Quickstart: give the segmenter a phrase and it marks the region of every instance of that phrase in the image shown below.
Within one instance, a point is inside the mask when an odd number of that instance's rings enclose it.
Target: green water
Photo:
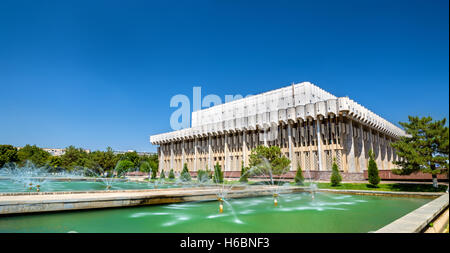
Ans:
[[[63,181],[49,180],[44,182],[40,182],[40,191],[43,192],[68,191],[85,191],[106,190],[106,184],[100,181],[79,181],[75,180],[71,181]],[[112,184],[111,190],[143,189],[153,189],[154,187],[152,183],[142,182],[135,182],[117,181]],[[36,188],[29,190],[27,186],[26,188],[23,183],[19,183],[9,180],[0,180],[0,192],[36,192]],[[170,188],[181,187],[174,184],[160,184],[157,188]]]
[[[317,193],[313,201],[309,193],[298,193],[294,194],[281,195],[277,207],[274,206],[272,197],[245,198],[229,200],[231,207],[225,203],[223,214],[218,214],[218,202],[193,202],[152,206],[67,212],[0,217],[0,232],[146,232],[176,232],[189,233],[202,232],[206,233],[211,232],[225,233],[234,232],[253,232],[257,233],[270,232],[364,232],[374,231],[430,201],[431,199],[351,195],[325,193]]]

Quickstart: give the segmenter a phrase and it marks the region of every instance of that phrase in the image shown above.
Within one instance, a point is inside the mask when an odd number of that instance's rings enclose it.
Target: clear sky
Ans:
[[[117,150],[155,151],[156,147],[149,143],[149,135],[171,131],[169,117],[177,108],[170,108],[170,99],[178,93],[192,97],[193,86],[201,86],[203,95],[216,94],[223,98],[227,94],[255,94],[289,85],[293,82],[309,81],[337,96],[347,96],[395,124],[407,120],[407,115],[430,116],[437,119],[449,116],[449,11],[448,0],[424,0],[290,1],[80,1],[41,1],[1,0],[0,6],[0,144],[24,145],[33,144],[43,147],[65,147],[69,145],[86,148],[104,150],[108,145]]]

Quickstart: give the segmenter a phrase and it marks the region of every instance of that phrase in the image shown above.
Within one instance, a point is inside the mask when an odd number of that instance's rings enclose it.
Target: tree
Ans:
[[[304,181],[304,178],[301,167],[300,168],[300,163],[299,165],[298,163],[297,168],[296,174],[294,178],[294,182],[298,185],[303,185]]]
[[[212,171],[207,167],[209,166],[206,166],[206,172],[207,174],[209,179],[212,179],[213,175]]]
[[[60,156],[51,156],[48,161],[48,165],[52,168],[60,168],[62,165],[62,160]]]
[[[433,185],[436,189],[438,186],[437,174],[448,173],[449,165],[449,128],[445,126],[446,119],[433,121],[431,117],[420,117],[408,116],[409,122],[401,122],[399,123],[404,129],[407,135],[402,137],[391,145],[396,151],[397,155],[401,160],[392,162],[401,168],[392,170],[395,174],[408,175],[415,172],[420,171],[424,173],[428,173],[432,175]]]
[[[243,183],[249,182],[248,181],[248,174],[249,168],[245,167],[244,166],[244,162],[242,162],[241,167],[241,173],[239,181]]]
[[[120,155],[119,159],[122,160],[126,160],[131,161],[134,165],[135,167],[139,166],[141,159],[135,150],[131,152],[127,152]]]
[[[0,168],[1,168],[7,163],[13,162],[17,162],[18,161],[17,150],[18,149],[11,145],[0,145]]]
[[[86,163],[85,159],[88,159],[88,153],[86,153],[86,151],[81,148],[75,148],[74,146],[70,146],[65,149],[65,153],[61,156],[62,163],[62,167],[71,170],[78,166],[81,166]]]
[[[209,179],[207,171],[203,170],[199,170],[197,173],[197,181],[201,183],[204,183],[208,181]]]
[[[191,176],[188,170],[187,164],[185,163],[183,167],[183,169],[181,173],[180,178],[183,181],[191,181]]]
[[[151,174],[151,179],[156,179],[157,178],[157,174],[158,168],[157,167],[153,167],[151,168],[152,176]]]
[[[35,145],[31,146],[32,145],[26,145],[26,146],[17,151],[17,157],[21,165],[25,164],[26,161],[30,161],[35,165],[39,167],[44,166],[47,162],[51,155],[49,153]]]
[[[119,159],[119,157],[118,156],[114,154],[114,152],[111,147],[107,147],[106,151],[105,152],[101,151],[95,151],[90,153],[89,155],[90,159],[94,161],[105,171],[109,170],[113,170]]]
[[[134,166],[133,162],[132,162],[128,160],[123,160],[119,161],[115,168],[115,170],[118,176],[119,176],[131,169],[135,167]]]
[[[165,179],[165,174],[164,169],[162,169],[160,175],[160,179],[162,179],[160,180]]]
[[[169,173],[168,179],[169,178],[171,180],[175,179],[175,177],[173,169],[171,169]]]
[[[265,146],[259,146],[252,150],[249,161],[249,164],[252,169],[252,175],[262,175],[260,174],[272,176],[272,174],[276,175],[280,175],[285,173],[289,169],[290,161],[287,157],[282,154],[280,147],[276,146],[267,147]]]
[[[342,178],[339,171],[338,167],[335,161],[334,161],[332,165],[332,174],[330,179],[332,187],[333,186],[338,186],[342,180]]]
[[[213,182],[216,183],[223,183],[223,173],[221,169],[221,167],[218,162],[217,162],[214,168]]]
[[[151,167],[149,163],[150,162],[144,161],[142,163],[141,161],[140,170],[142,172],[150,173],[149,172],[151,171]]]
[[[374,155],[372,150],[369,150],[369,154],[368,171],[368,179],[369,183],[373,186],[377,186],[379,184],[380,180],[380,179],[376,162],[375,163]]]

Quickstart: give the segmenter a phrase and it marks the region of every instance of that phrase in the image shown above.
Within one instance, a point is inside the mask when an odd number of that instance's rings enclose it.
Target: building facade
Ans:
[[[369,150],[373,150],[379,170],[389,170],[393,168],[393,161],[398,159],[393,149],[389,144],[405,134],[403,130],[389,122],[347,97],[337,97],[308,82],[304,82],[286,87],[200,110],[192,113],[192,127],[149,137],[152,144],[158,145],[159,169],[181,171],[185,162],[191,172],[212,167],[217,163],[221,165],[226,175],[240,172],[242,162],[248,167],[251,150],[259,145],[271,146],[276,145],[280,147],[283,154],[291,160],[290,171],[295,171],[298,164],[304,170],[320,174],[330,172],[334,158],[341,172],[362,174],[367,168]]]

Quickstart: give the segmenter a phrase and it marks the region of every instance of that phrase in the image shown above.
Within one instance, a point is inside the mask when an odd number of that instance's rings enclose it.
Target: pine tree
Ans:
[[[206,172],[209,179],[212,179],[213,175],[212,171],[210,170],[209,169],[207,165],[206,168]]]
[[[379,184],[380,180],[380,179],[376,162],[375,163],[374,155],[372,151],[373,150],[369,150],[369,154],[368,171],[368,179],[369,183],[373,186],[377,186]]]
[[[168,179],[169,178],[171,180],[175,179],[175,175],[173,169],[171,169],[169,173]]]
[[[213,182],[216,183],[223,183],[223,173],[221,169],[221,165],[220,167],[219,163],[216,163],[215,167],[214,168]]]
[[[303,185],[304,181],[304,178],[301,167],[300,168],[300,164],[298,164],[296,174],[294,180],[294,182],[298,185]]]
[[[181,173],[180,178],[183,181],[191,181],[191,176],[188,170],[187,164],[185,163],[183,167],[183,169]]]
[[[165,173],[163,168],[160,174],[160,179],[165,179]]]
[[[197,181],[203,183],[207,182],[209,178],[208,179],[208,175],[207,172],[204,170],[199,170],[197,173]]]
[[[244,162],[242,162],[241,167],[241,173],[239,181],[243,183],[249,182],[248,181],[248,168],[244,167]]]
[[[418,117],[408,116],[410,122],[400,122],[400,124],[408,135],[401,137],[398,141],[390,144],[396,151],[397,156],[401,159],[392,163],[400,167],[400,169],[394,169],[393,172],[402,175],[408,175],[415,172],[420,171],[424,173],[428,173],[432,175],[433,185],[436,189],[438,186],[437,174],[448,173],[449,165],[449,128],[445,126],[446,119],[435,121],[433,122],[431,117]]]
[[[152,167],[151,171],[152,175],[151,173],[151,179],[156,179],[157,177],[157,172],[158,168],[156,167]]]
[[[332,167],[332,174],[330,179],[331,183],[331,186],[338,186],[342,180],[339,170],[334,158],[334,161]]]

